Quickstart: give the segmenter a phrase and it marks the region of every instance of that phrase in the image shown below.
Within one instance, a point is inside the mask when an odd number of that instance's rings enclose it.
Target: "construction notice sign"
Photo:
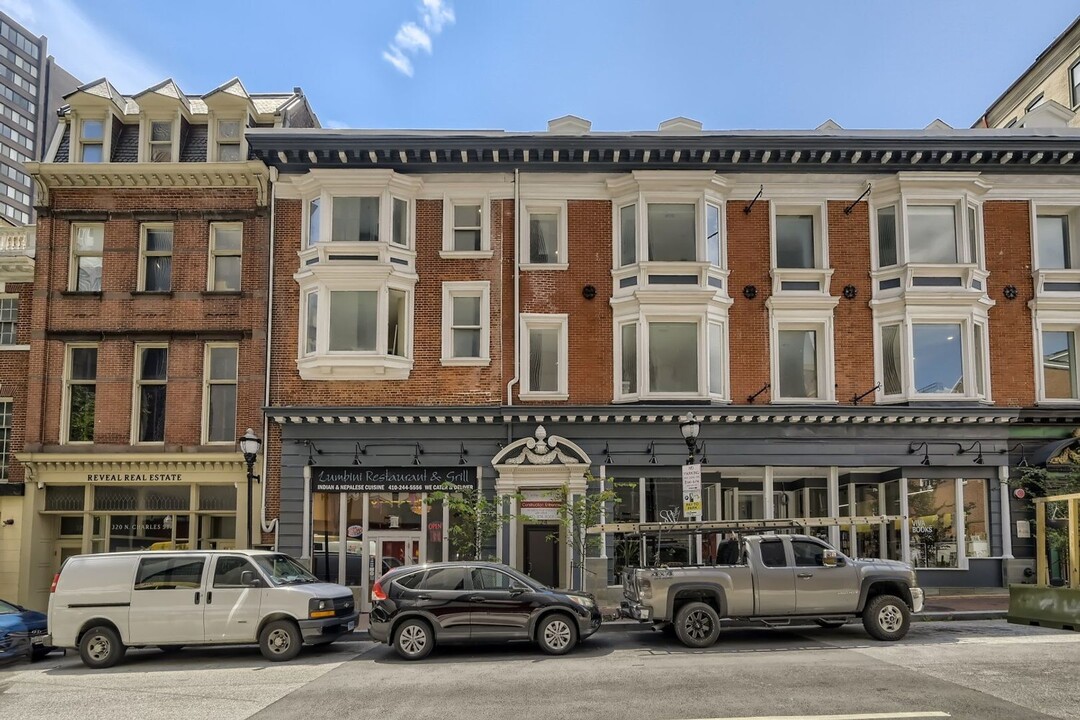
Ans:
[[[701,464],[696,464],[682,466],[683,515],[688,518],[700,518],[702,511],[701,482]]]

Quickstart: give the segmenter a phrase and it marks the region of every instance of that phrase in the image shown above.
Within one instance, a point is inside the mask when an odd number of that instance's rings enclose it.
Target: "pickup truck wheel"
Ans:
[[[713,645],[719,636],[720,626],[720,620],[716,610],[704,602],[692,602],[682,606],[676,615],[674,626],[676,635],[685,646],[696,648],[704,648]]]
[[[871,599],[864,608],[863,617],[864,628],[875,639],[883,641],[894,641],[902,639],[907,633],[910,625],[910,612],[908,606],[901,598],[891,595],[880,595]]]

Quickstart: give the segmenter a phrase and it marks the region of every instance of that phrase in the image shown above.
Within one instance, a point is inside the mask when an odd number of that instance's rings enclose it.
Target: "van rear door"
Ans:
[[[213,567],[208,581],[203,618],[205,642],[255,642],[259,622],[261,598],[265,591],[259,587],[244,585],[244,572],[250,572],[254,578],[261,580],[262,576],[247,557],[240,555],[217,555],[213,560]]]
[[[201,554],[172,555],[155,553],[140,556],[132,591],[129,620],[131,645],[154,644],[182,644],[203,642],[204,581],[208,571],[208,556]]]

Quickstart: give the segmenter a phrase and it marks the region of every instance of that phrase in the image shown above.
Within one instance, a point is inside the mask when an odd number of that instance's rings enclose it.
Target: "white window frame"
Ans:
[[[520,254],[521,259],[520,268],[524,270],[565,270],[569,267],[568,258],[568,234],[567,205],[566,201],[525,201],[523,205],[523,218],[524,222],[522,226]],[[531,215],[536,214],[553,214],[557,214],[557,252],[560,259],[559,263],[531,263]]]
[[[172,259],[175,253],[176,236],[174,223],[168,222],[148,222],[141,223],[139,228],[140,238],[138,265],[137,292],[150,292],[163,294],[173,292],[173,266],[170,262],[169,290],[160,290],[150,291],[146,290],[146,267],[148,258],[155,257],[168,257]],[[148,231],[153,230],[165,230],[169,230],[173,235],[172,246],[169,252],[157,251],[148,251],[147,247]]]
[[[872,265],[875,271],[896,270],[910,264],[938,267],[958,267],[971,265],[984,269],[985,245],[982,214],[982,203],[965,198],[943,198],[904,195],[898,199],[894,198],[874,205],[872,209],[870,228]],[[910,259],[910,243],[908,215],[910,207],[953,207],[957,248],[957,263],[913,263]],[[881,267],[879,253],[877,212],[891,206],[896,207],[897,264]],[[970,257],[969,234],[969,210],[973,210],[976,224],[975,257]]]
[[[774,316],[771,323],[770,342],[771,347],[770,360],[770,385],[773,390],[771,397],[773,403],[810,404],[835,403],[835,369],[833,341],[833,321],[831,310],[827,317],[811,320],[778,319]],[[810,397],[787,397],[780,395],[781,386],[780,379],[779,335],[780,331],[812,331],[816,333],[817,393]]]
[[[207,278],[207,292],[228,293],[241,292],[243,288],[242,274],[243,270],[243,240],[244,224],[240,222],[210,222],[208,267]],[[216,272],[216,261],[217,257],[239,257],[241,261],[241,267],[239,287],[234,290],[215,290]],[[240,230],[241,245],[238,251],[218,251],[217,246],[217,231],[224,228]]]
[[[97,343],[76,343],[65,343],[64,356],[64,373],[63,377],[64,385],[62,400],[59,445],[92,445],[96,440],[96,417],[95,421],[95,439],[87,441],[73,441],[69,439],[70,432],[71,389],[74,384],[95,386],[95,416],[98,398],[96,392],[97,387],[101,355],[101,346]],[[83,381],[73,381],[71,376],[72,366],[72,353],[73,349],[94,349],[98,352],[95,368],[95,378],[93,382]]]
[[[614,325],[613,344],[613,360],[614,378],[613,397],[615,401],[629,402],[638,400],[642,391],[641,324],[639,317],[635,316],[622,320],[617,320]],[[635,357],[636,389],[632,392],[624,392],[622,387],[623,383],[623,355],[622,336],[623,328],[631,325],[635,327]]]
[[[703,193],[646,192],[641,194],[641,200],[638,204],[638,214],[637,243],[638,263],[666,264],[684,262],[692,263],[707,262],[706,232],[705,225],[706,200]],[[694,223],[695,231],[695,256],[692,260],[680,261],[650,260],[649,256],[650,228],[648,218],[648,207],[653,204],[674,204],[693,205],[695,209]],[[721,262],[725,261],[724,238],[723,220],[721,220]],[[710,200],[708,204],[719,206],[721,218],[723,218],[724,210],[722,203]]]
[[[0,431],[7,430],[7,443],[0,441],[0,483],[9,482],[10,478],[11,462],[15,455],[13,442],[14,420],[14,398],[10,396],[0,397],[0,406],[6,405],[8,406],[6,413],[1,406],[0,409],[0,421],[6,415],[10,424],[6,425],[0,424]]]
[[[160,385],[166,387],[166,432],[168,416],[168,401],[169,363],[171,359],[171,352],[168,343],[154,342],[147,343],[136,343],[134,347],[134,354],[132,386],[131,433],[131,445],[158,446],[163,444],[166,440],[166,436],[163,431],[162,441],[139,441],[139,422],[141,411],[141,397],[140,390],[143,385]],[[166,380],[140,380],[142,351],[148,349],[166,349]]]
[[[1036,271],[1043,270],[1056,273],[1080,271],[1080,205],[1068,204],[1043,204],[1032,202],[1031,209],[1032,265]],[[1067,220],[1067,230],[1069,237],[1071,267],[1061,268],[1043,268],[1042,261],[1039,251],[1040,247],[1038,232],[1038,218],[1045,216],[1065,216]]]
[[[443,236],[440,257],[444,259],[490,259],[493,255],[490,232],[491,200],[489,195],[481,196],[456,196],[444,195],[442,203],[443,211]],[[458,250],[454,248],[455,236],[455,206],[480,205],[480,249],[475,251],[471,250]]]
[[[178,117],[174,115],[170,117],[162,116],[147,117],[143,123],[142,132],[142,144],[144,151],[144,162],[149,162],[173,163],[178,162],[179,152],[179,127]],[[170,150],[169,161],[153,161],[153,154],[155,146],[164,146],[164,141],[152,141],[151,136],[154,123],[168,123],[170,127],[170,133],[169,146]]]
[[[1066,312],[1056,316],[1052,314],[1046,319],[1036,318],[1034,330],[1034,342],[1036,393],[1038,405],[1057,406],[1063,405],[1074,406],[1080,404],[1080,398],[1047,398],[1043,365],[1044,352],[1043,347],[1043,333],[1048,332],[1072,332],[1074,336],[1074,343],[1080,342],[1080,323],[1076,319],[1076,314]],[[1073,367],[1073,382],[1077,387],[1080,395],[1080,368]]]
[[[964,308],[946,308],[942,307],[915,313],[908,311],[902,315],[892,315],[875,318],[874,344],[875,383],[881,385],[876,392],[876,401],[881,404],[909,401],[962,402],[992,404],[992,397],[989,350],[988,318]],[[965,390],[963,394],[939,393],[918,393],[915,388],[913,331],[914,325],[930,325],[934,324],[960,325],[962,349],[962,367]],[[884,389],[882,326],[900,324],[902,374],[901,381],[902,388],[901,393],[886,395]],[[982,327],[982,348],[975,348],[975,324]],[[983,395],[978,393],[977,383],[979,370],[976,363],[982,364]]]
[[[663,312],[661,313],[643,313],[638,332],[639,391],[638,395],[641,400],[664,399],[674,400],[683,399],[701,399],[709,397],[708,373],[709,369],[708,344],[708,328],[704,313],[687,314]],[[651,346],[650,339],[651,334],[649,326],[653,323],[676,323],[696,326],[697,348],[697,392],[673,392],[659,391],[655,392],[651,390],[651,375],[649,371]],[[728,343],[723,342],[722,353]]]
[[[210,426],[210,419],[211,385],[233,385],[236,390],[236,405],[234,419],[234,433],[236,425],[236,418],[239,414],[239,373],[240,365],[239,344],[234,342],[206,342],[204,349],[203,376],[203,393],[201,435],[202,444],[211,445],[226,445],[233,446],[236,442],[236,438],[230,438],[226,440],[212,441],[209,436]],[[212,380],[210,376],[211,366],[211,354],[213,349],[224,349],[235,349],[237,358],[236,373],[232,381]]]
[[[770,255],[771,269],[783,272],[802,272],[828,269],[830,265],[828,241],[827,205],[824,201],[820,203],[770,203]],[[814,265],[810,268],[778,268],[778,248],[777,221],[779,217],[790,216],[808,216],[812,217],[813,247]]]
[[[109,133],[109,116],[99,117],[88,117],[78,116],[76,120],[77,132],[77,139],[72,137],[73,142],[69,142],[69,147],[76,151],[73,157],[69,157],[69,161],[83,163],[84,148],[88,146],[100,146],[102,153],[101,163],[109,162],[110,158],[106,154],[108,150],[107,143],[107,137]],[[100,140],[86,140],[83,135],[83,126],[85,122],[100,122],[102,126],[102,136]],[[98,164],[91,161],[87,164]]]
[[[18,344],[19,315],[22,310],[19,294],[0,292],[0,304],[7,300],[14,300],[16,304],[15,307],[15,319],[13,323],[14,338],[15,342],[0,345],[0,349],[7,350],[29,350],[29,344]]]
[[[521,381],[519,399],[523,401],[556,401],[568,399],[569,354],[568,347],[568,314],[545,314],[523,313],[519,315],[520,329],[520,350],[518,356],[518,376]],[[529,386],[530,333],[534,329],[555,329],[559,331],[559,352],[558,389],[554,391],[532,391]]]
[[[477,282],[443,282],[442,287],[442,352],[441,365],[446,366],[486,366],[490,364],[490,281],[479,281]],[[453,300],[459,297],[479,297],[480,307],[480,357],[456,357],[453,353]]]
[[[416,201],[411,195],[416,189],[399,188],[400,183],[375,185],[371,184],[350,185],[342,183],[327,186],[317,193],[303,196],[302,260],[308,257],[308,253],[343,253],[356,252],[366,254],[385,251],[399,254],[408,260],[411,266],[415,261]],[[332,241],[333,219],[333,204],[336,198],[376,198],[379,204],[378,241]],[[400,245],[393,242],[393,199],[406,201],[407,222],[405,227],[406,245]],[[311,203],[314,199],[319,201],[319,236],[313,240],[310,236],[310,219]]]
[[[97,257],[102,258],[102,285],[104,285],[104,265],[103,261],[105,240],[105,224],[98,222],[91,223],[71,223],[68,284],[68,290],[72,292],[101,292],[101,290],[78,290],[79,277],[78,269],[79,265],[78,259],[82,257]],[[102,250],[91,252],[79,251],[76,244],[76,237],[79,229],[85,227],[100,228],[102,240]]]
[[[246,142],[244,132],[247,118],[240,116],[228,116],[226,117],[215,117],[211,129],[211,143],[213,153],[211,161],[216,162],[243,162],[246,158]],[[220,124],[225,123],[231,123],[236,122],[239,127],[239,137],[235,140],[222,138],[220,132]],[[238,148],[239,156],[236,161],[227,161],[221,160],[221,149],[222,145],[234,145]]]

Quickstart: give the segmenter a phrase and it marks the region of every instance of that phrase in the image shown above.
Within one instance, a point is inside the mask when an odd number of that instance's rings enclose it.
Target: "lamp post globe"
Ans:
[[[247,428],[246,433],[237,440],[238,444],[246,465],[247,485],[246,524],[246,539],[245,546],[250,548],[252,541],[252,489],[253,481],[260,478],[254,474],[254,464],[262,442],[255,434],[252,428]]]
[[[240,449],[245,456],[256,456],[261,446],[262,441],[255,434],[252,428],[247,428],[245,434],[238,440]]]
[[[679,418],[679,427],[688,449],[688,463],[693,463],[696,449],[696,443],[700,430],[700,423],[691,411]]]

